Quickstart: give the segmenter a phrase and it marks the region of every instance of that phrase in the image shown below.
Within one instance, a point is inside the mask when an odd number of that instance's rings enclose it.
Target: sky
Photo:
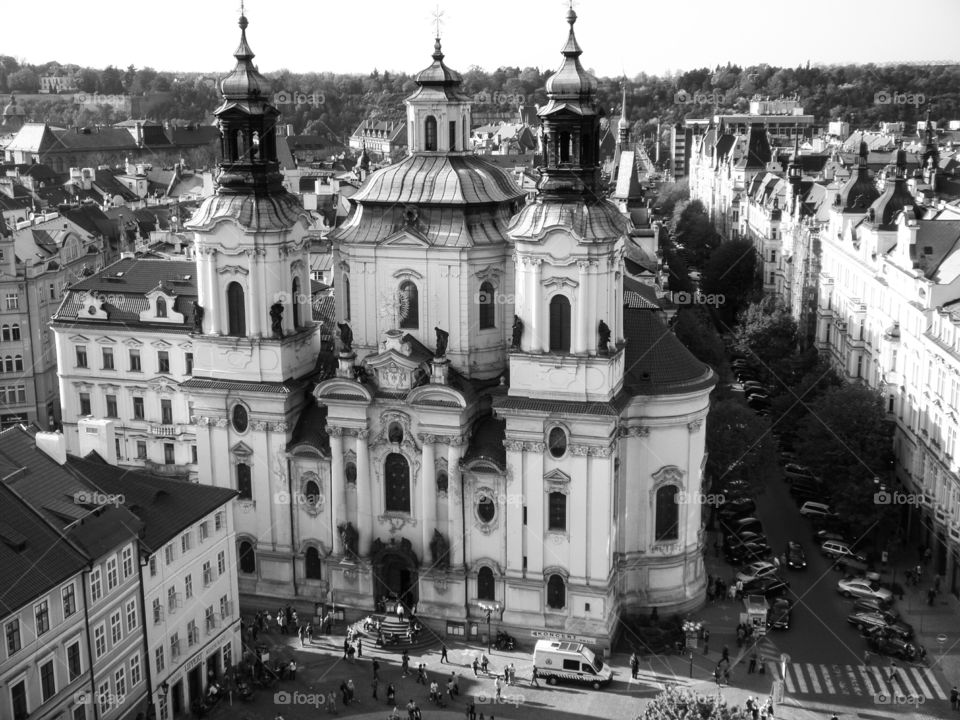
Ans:
[[[580,0],[573,5],[579,17],[576,29],[584,66],[600,76],[661,74],[732,62],[743,66],[763,63],[792,67],[806,63],[927,62],[960,62],[956,36],[960,21],[960,0],[927,0],[914,6],[899,0],[806,0],[791,11],[790,4],[739,0],[727,3],[710,0]],[[503,65],[555,69],[566,37],[567,0],[522,0],[495,4],[426,0],[245,0],[249,39],[261,71],[368,73],[374,69],[414,73],[429,65],[438,8],[446,63],[463,72],[475,65],[491,71]],[[52,60],[100,68],[110,65],[223,74],[233,66],[232,54],[237,44],[240,0],[163,0],[145,5],[123,0],[99,0],[94,4],[65,0],[44,0],[42,15],[56,21],[38,23],[36,4],[9,1],[3,11],[4,36],[0,52],[37,64]]]

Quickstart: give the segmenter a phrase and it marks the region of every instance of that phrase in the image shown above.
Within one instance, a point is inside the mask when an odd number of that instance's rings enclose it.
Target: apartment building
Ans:
[[[154,474],[196,480],[196,433],[188,394],[180,386],[193,375],[193,352],[194,308],[197,298],[195,262],[125,257],[95,275],[73,284],[54,313],[51,326],[55,335],[64,433],[70,454],[83,455],[94,449],[110,463],[142,468]]]

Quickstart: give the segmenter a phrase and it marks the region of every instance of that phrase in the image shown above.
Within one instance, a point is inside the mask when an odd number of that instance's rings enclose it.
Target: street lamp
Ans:
[[[488,655],[492,652],[491,647],[492,643],[491,630],[491,622],[493,611],[500,612],[500,605],[497,601],[493,603],[479,603],[480,608],[485,611],[485,617],[488,629]]]

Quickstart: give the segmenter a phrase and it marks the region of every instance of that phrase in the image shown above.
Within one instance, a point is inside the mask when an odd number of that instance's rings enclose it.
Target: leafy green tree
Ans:
[[[682,307],[677,313],[673,329],[677,337],[696,358],[716,369],[725,361],[725,355],[723,343],[709,316],[703,308],[697,307]]]
[[[809,414],[801,424],[798,436],[797,451],[814,472],[826,481],[831,494],[831,508],[849,523],[857,538],[879,527],[884,532],[889,529],[892,518],[891,506],[875,502],[873,497],[879,488],[875,478],[885,478],[892,458],[892,428],[886,417],[883,395],[878,391],[859,384],[850,383],[839,387],[831,387],[810,405]]]
[[[91,94],[97,91],[100,76],[96,70],[89,68],[84,68],[76,75],[76,82],[78,90],[85,93]]]
[[[8,86],[11,91],[30,93],[37,93],[40,85],[39,77],[36,72],[28,68],[24,68],[10,74],[7,79]]]
[[[689,202],[676,204],[674,210],[674,236],[678,247],[682,247],[688,263],[695,268],[702,267],[709,255],[720,243],[720,238],[701,201],[694,200]]]
[[[97,91],[102,94],[112,94],[119,95],[124,93],[123,76],[120,70],[111,65],[104,69],[100,75],[100,79]]]
[[[752,720],[752,715],[741,705],[729,705],[715,695],[687,690],[679,690],[669,686],[665,690],[651,699],[636,720]]]
[[[827,391],[841,386],[843,382],[832,366],[826,360],[816,359],[814,363],[800,378],[796,383],[792,383],[774,396],[771,405],[771,414],[777,418],[776,427],[781,434],[788,436],[796,434],[802,423],[809,414],[809,407]],[[806,363],[808,356],[802,354],[800,363]]]
[[[750,300],[756,296],[758,289],[758,282],[756,274],[756,253],[750,240],[723,242],[711,252],[709,258],[703,268],[702,279],[702,289],[705,294],[723,297],[723,302],[718,304],[717,312],[722,322],[728,326],[732,326],[738,315]]]
[[[783,377],[783,362],[795,352],[797,341],[797,324],[785,305],[779,299],[770,296],[751,304],[742,313],[734,333],[734,339],[736,348],[750,357],[754,357],[770,372],[775,372],[778,377]]]
[[[706,444],[708,453],[706,471],[713,481],[715,492],[722,492],[725,485],[734,480],[744,480],[759,492],[763,489],[766,478],[775,472],[777,461],[776,449],[768,418],[759,416],[738,399],[730,399],[715,403],[711,408],[707,418]]]
[[[659,212],[663,215],[673,217],[675,206],[679,203],[686,203],[689,199],[689,182],[687,178],[684,178],[679,181],[665,184],[658,189],[657,197],[654,206],[659,208]]]

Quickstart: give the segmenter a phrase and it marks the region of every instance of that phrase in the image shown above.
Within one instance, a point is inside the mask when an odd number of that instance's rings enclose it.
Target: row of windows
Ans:
[[[211,533],[218,533],[226,528],[226,516],[224,511],[218,511],[213,515],[212,531],[210,520],[204,520],[198,525],[197,534],[198,539],[201,544],[210,537]],[[186,555],[193,547],[193,532],[187,531],[180,536],[179,540],[180,556]],[[163,549],[165,565],[172,565],[178,557],[175,542],[170,542]],[[149,569],[150,577],[156,577],[158,573],[158,553],[151,556],[149,562]],[[218,575],[222,575],[226,568],[226,562],[225,551],[219,551],[217,558]],[[205,562],[204,567],[204,580],[206,584],[210,562]]]
[[[17,341],[21,340],[21,333],[20,326],[17,322],[11,325],[3,324],[0,328],[0,341],[6,342]]]
[[[115,364],[114,351],[113,347],[102,347],[101,352],[101,369],[108,370],[114,370],[118,369]],[[132,372],[142,372],[141,354],[139,349],[131,349],[128,353],[128,364],[127,371]],[[171,373],[171,367],[169,351],[157,351],[157,373]],[[87,349],[85,345],[75,345],[76,368],[89,368]],[[184,375],[193,375],[193,353],[185,353],[184,360]]]
[[[184,577],[184,587],[182,596],[175,584],[168,585],[167,592],[166,612],[173,615],[182,606],[184,601],[193,598],[194,590],[193,573],[187,573]],[[202,568],[202,579],[203,587],[209,587],[219,577],[223,576],[226,571],[226,562],[225,551],[220,551],[217,558],[217,570],[215,574],[210,561],[204,561]],[[162,621],[164,609],[160,597],[153,599],[152,604],[153,621],[156,625]]]
[[[234,281],[228,285],[226,294],[227,302],[227,319],[228,323],[227,334],[236,337],[243,337],[247,336],[246,319],[245,290],[239,282]],[[296,330],[303,325],[301,314],[301,302],[291,302],[293,326]],[[297,299],[301,298],[301,287],[299,277],[294,277],[292,284],[292,298]]]

